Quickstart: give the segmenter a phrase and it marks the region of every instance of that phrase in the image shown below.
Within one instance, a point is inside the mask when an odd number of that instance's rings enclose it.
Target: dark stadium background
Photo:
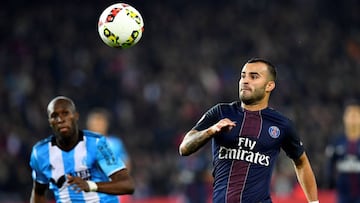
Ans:
[[[356,0],[341,1],[309,0],[206,1],[175,0],[127,1],[141,12],[145,22],[145,31],[141,40],[135,47],[125,50],[108,48],[100,39],[97,32],[97,22],[100,12],[115,1],[68,1],[32,1],[18,0],[14,1],[2,1],[0,8],[0,202],[28,202],[32,185],[31,172],[28,163],[32,145],[50,133],[45,109],[48,101],[56,95],[65,95],[74,99],[82,118],[81,127],[87,113],[92,107],[101,106],[111,110],[114,118],[111,131],[119,135],[124,141],[131,157],[133,166],[132,174],[136,182],[136,190],[132,202],[155,197],[174,197],[183,199],[208,195],[210,184],[210,154],[209,147],[190,157],[180,157],[177,152],[180,138],[201,116],[204,111],[215,103],[237,100],[239,71],[246,60],[254,56],[266,57],[278,67],[279,77],[276,89],[272,96],[271,106],[291,117],[296,123],[313,167],[321,192],[332,194],[324,177],[325,147],[334,134],[342,130],[341,115],[343,102],[347,97],[360,96],[360,2]],[[296,194],[296,178],[289,160],[282,154],[275,169],[272,189],[275,196],[286,197]]]

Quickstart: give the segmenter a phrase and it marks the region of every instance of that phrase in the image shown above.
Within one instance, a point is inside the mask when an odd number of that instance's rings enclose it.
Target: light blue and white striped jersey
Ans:
[[[110,148],[114,153],[115,155],[120,157],[125,163],[129,160],[129,157],[126,149],[121,139],[117,137],[114,135],[107,135],[106,138],[108,142]]]
[[[91,180],[95,182],[102,182],[109,181],[109,176],[115,172],[125,168],[124,162],[112,152],[108,145],[104,136],[85,130],[80,132],[80,139],[76,146],[71,151],[62,151],[56,144],[54,135],[40,141],[33,147],[30,160],[30,165],[32,169],[32,176],[34,180],[42,184],[49,184],[49,188],[53,191],[57,203],[71,202],[94,203],[118,203],[118,196],[94,192],[77,192],[70,187],[69,186],[66,181],[66,175],[68,174],[80,177],[86,180]]]

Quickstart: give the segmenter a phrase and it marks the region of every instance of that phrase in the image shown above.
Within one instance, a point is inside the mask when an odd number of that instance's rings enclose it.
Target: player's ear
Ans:
[[[268,81],[268,82],[265,89],[267,92],[270,92],[275,88],[276,84],[275,86],[275,81]]]

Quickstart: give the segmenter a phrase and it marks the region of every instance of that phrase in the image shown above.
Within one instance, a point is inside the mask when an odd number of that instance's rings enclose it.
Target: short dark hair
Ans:
[[[260,62],[266,64],[267,67],[270,74],[272,80],[275,81],[276,81],[277,75],[276,67],[269,61],[263,58],[258,57],[254,57],[250,59],[245,63],[255,63]]]
[[[71,108],[72,113],[73,112],[76,112],[77,111],[76,108],[75,104],[72,99],[68,98],[70,97],[62,96],[58,96],[54,98],[49,102],[49,103],[47,107],[47,113],[49,114],[50,111],[49,110],[54,103],[60,100],[62,100],[68,102]]]

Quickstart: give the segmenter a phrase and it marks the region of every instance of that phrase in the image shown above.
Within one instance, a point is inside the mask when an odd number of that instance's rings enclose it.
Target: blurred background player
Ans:
[[[88,130],[99,133],[105,136],[107,136],[106,137],[113,152],[124,161],[128,170],[130,171],[131,167],[131,163],[126,149],[124,145],[122,140],[117,136],[112,134],[108,134],[109,132],[111,117],[110,112],[103,108],[93,108],[89,113],[87,117],[86,125]]]
[[[52,128],[53,134],[35,144],[32,150],[30,161],[30,165],[32,169],[33,185],[30,201],[32,203],[43,203],[47,202],[46,190],[51,189],[57,202],[119,202],[116,195],[127,194],[132,194],[134,191],[134,184],[124,163],[119,157],[115,157],[104,137],[87,130],[80,130],[78,126],[79,114],[76,109],[74,102],[69,97],[59,96],[51,100],[47,108],[49,125]]]
[[[343,119],[344,131],[338,136],[335,139],[332,143],[328,145],[326,149],[327,161],[327,177],[329,188],[335,188],[337,193],[337,203],[360,203],[360,144],[359,140],[360,134],[360,101],[353,99],[347,102],[346,102],[343,114]]]

